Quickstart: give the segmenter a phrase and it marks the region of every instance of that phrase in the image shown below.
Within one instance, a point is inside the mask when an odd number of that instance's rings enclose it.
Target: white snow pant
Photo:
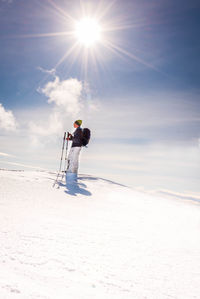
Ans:
[[[68,163],[67,172],[77,173],[78,171],[79,160],[79,156],[81,149],[81,147],[71,147],[68,158]]]

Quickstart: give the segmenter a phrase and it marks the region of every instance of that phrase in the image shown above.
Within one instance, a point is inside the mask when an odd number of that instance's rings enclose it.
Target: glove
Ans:
[[[68,136],[66,139],[68,140],[72,140],[72,134],[68,133],[67,137]]]

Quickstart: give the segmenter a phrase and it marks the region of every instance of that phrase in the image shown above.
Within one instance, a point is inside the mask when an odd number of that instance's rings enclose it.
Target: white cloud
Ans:
[[[61,80],[57,75],[53,80],[48,82],[43,88],[39,88],[38,91],[43,94],[47,97],[47,103],[50,104],[48,111],[48,116],[46,112],[42,117],[40,113],[40,121],[33,121],[29,122],[29,127],[31,134],[32,145],[39,145],[40,143],[39,137],[50,136],[48,137],[59,134],[67,129],[65,128],[70,126],[75,118],[81,119],[85,119],[89,114],[89,110],[94,111],[97,107],[96,102],[91,99],[91,96],[88,96],[89,92],[89,87],[84,83],[80,81],[75,78],[71,78],[67,80]]]
[[[53,103],[58,107],[63,110],[68,114],[71,114],[76,115],[80,110],[82,105],[81,100],[81,95],[83,88],[82,82],[75,79],[71,78],[67,80],[60,81],[59,77],[56,76],[55,80],[47,83],[44,88],[40,89],[40,93],[41,91],[47,98],[48,96],[48,103]]]
[[[5,109],[1,103],[0,104],[0,129],[3,129],[9,131],[15,131],[17,127],[17,124],[14,116],[12,112],[13,111],[7,110],[5,110]]]
[[[64,127],[66,123],[66,119],[68,119],[72,117],[76,117],[81,109],[82,105],[82,98],[81,98],[83,87],[82,82],[71,78],[67,80],[62,81],[56,76],[54,80],[47,83],[44,87],[37,90],[48,98],[47,103],[52,104],[47,117],[43,116],[42,120],[36,122],[32,121],[28,124],[31,132],[32,144],[36,145],[40,142],[38,138],[39,136],[43,137],[57,134],[64,131]]]

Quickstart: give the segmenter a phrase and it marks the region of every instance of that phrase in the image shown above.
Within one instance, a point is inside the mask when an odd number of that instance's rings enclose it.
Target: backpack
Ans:
[[[86,146],[89,142],[91,134],[90,130],[88,128],[84,128],[82,131],[82,146]]]

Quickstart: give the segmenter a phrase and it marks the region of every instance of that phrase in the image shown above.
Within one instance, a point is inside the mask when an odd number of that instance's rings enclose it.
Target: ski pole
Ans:
[[[56,179],[55,180],[53,186],[54,187],[58,180],[59,175],[61,170],[63,157],[64,148],[65,144],[66,136],[66,132],[64,132],[63,142],[61,154],[60,164]]]
[[[60,182],[61,184],[63,179],[63,178],[66,171],[67,165],[67,156],[68,148],[68,144],[69,138],[68,140],[69,136],[69,132],[67,135],[67,139],[65,151],[65,157],[64,170],[62,172],[62,176]]]
[[[67,163],[67,153],[68,149],[69,137],[69,133],[68,131],[67,136],[66,149],[65,158],[64,171],[66,171]]]

